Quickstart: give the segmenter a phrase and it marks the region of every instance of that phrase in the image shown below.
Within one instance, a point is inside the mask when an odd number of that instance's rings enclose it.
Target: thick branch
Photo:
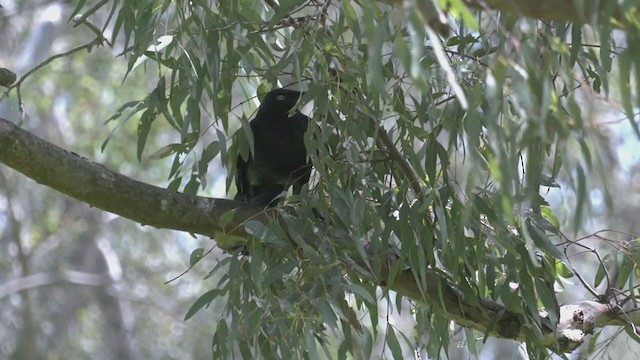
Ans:
[[[549,21],[561,21],[570,22],[576,24],[581,24],[592,23],[595,18],[601,23],[606,22],[613,22],[614,27],[623,28],[633,25],[623,15],[621,8],[617,3],[607,2],[607,0],[540,0],[536,1],[526,0],[464,0],[467,6],[481,10],[497,10],[518,17],[526,17],[539,19]],[[380,0],[383,2],[392,5],[411,4],[411,2],[396,0]],[[604,13],[605,5],[611,8],[611,14]]]
[[[466,0],[467,4],[472,7],[485,10],[492,9],[502,11],[518,17],[522,16],[540,19],[550,21],[564,21],[579,24],[591,23],[594,18],[598,18],[604,14],[603,18],[598,19],[601,23],[616,20],[615,25],[619,27],[627,26],[628,22],[624,17],[618,5],[607,4],[607,0],[540,0],[536,1],[524,0]],[[609,6],[613,6],[611,16],[603,12],[605,5]]]
[[[566,0],[547,0],[532,1],[528,0],[467,0],[468,5],[481,9],[485,9],[489,8],[502,11],[519,17],[523,16],[547,20],[565,21],[582,24],[587,22],[590,17],[588,13],[591,9],[588,1],[583,1],[585,9],[580,12],[575,5],[576,1]]]
[[[556,348],[559,353],[569,352],[574,350],[584,342],[587,335],[592,334],[597,327],[602,327],[606,325],[622,325],[625,323],[618,317],[618,311],[615,311],[611,306],[594,301],[584,301],[577,304],[564,305],[560,307],[560,319],[555,333],[547,333],[542,342],[550,348]]]
[[[216,236],[218,241],[225,241],[224,234],[246,237],[242,223],[251,218],[265,220],[265,215],[260,207],[230,200],[200,197],[174,192],[137,181],[107,169],[103,166],[47,142],[20,128],[8,121],[0,118],[0,161],[39,183],[52,188],[90,205],[113,213],[139,223],[165,229],[179,230],[211,237]],[[218,221],[228,210],[236,213],[232,221],[223,228]],[[238,244],[236,240],[229,243],[231,247]]]

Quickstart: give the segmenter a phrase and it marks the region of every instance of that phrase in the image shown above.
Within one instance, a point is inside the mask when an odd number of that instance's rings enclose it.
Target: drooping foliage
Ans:
[[[123,42],[131,72],[154,66],[160,71],[156,88],[145,98],[125,104],[111,120],[124,123],[133,113],[138,122],[138,157],[146,153],[145,140],[158,122],[167,122],[183,140],[153,152],[154,157],[174,156],[168,188],[195,194],[207,184],[208,164],[219,155],[232,171],[237,154],[252,151],[248,121],[257,103],[251,99],[271,88],[292,84],[306,92],[302,100],[311,119],[306,143],[315,171],[310,187],[281,207],[281,222],[247,222],[246,229],[256,237],[246,246],[251,256],[231,256],[210,271],[218,279],[188,313],[188,318],[215,299],[226,302],[225,318],[216,325],[213,340],[214,357],[235,352],[247,357],[318,358],[320,351],[333,358],[328,342],[335,336],[339,341],[338,356],[369,350],[378,332],[381,272],[388,262],[390,250],[396,255],[389,277],[409,268],[422,291],[430,268],[468,297],[485,297],[500,301],[509,310],[519,314],[527,327],[528,350],[534,355],[546,352],[535,343],[545,325],[552,328],[558,316],[553,284],[560,276],[572,276],[564,264],[565,239],[547,198],[554,187],[575,192],[575,216],[565,229],[576,230],[589,209],[586,181],[593,176],[603,181],[597,138],[591,136],[584,94],[603,97],[620,92],[626,113],[632,120],[636,94],[627,80],[615,89],[609,73],[618,60],[622,79],[637,69],[637,29],[628,29],[627,38],[614,38],[609,22],[590,27],[557,22],[547,22],[466,8],[461,2],[448,3],[445,28],[430,26],[421,3],[401,5],[370,1],[196,1],[122,1],[114,9],[112,42]],[[430,350],[446,349],[450,334],[449,321],[437,298],[427,306],[416,301],[418,331],[429,330]],[[394,355],[400,353],[401,342],[415,342],[414,334],[398,334],[388,327],[386,341]],[[364,312],[373,326],[363,329],[344,296],[353,296],[355,307]],[[618,51],[616,40],[629,43],[625,50]],[[231,175],[227,182],[231,194],[235,191]],[[542,307],[550,314],[546,319],[539,315]],[[604,201],[611,200],[604,187]],[[249,141],[232,141],[242,136]]]

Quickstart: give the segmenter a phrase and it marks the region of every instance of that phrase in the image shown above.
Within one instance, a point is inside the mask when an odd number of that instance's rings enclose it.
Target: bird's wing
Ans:
[[[312,169],[311,164],[306,164],[300,169],[292,174],[295,178],[293,184],[293,188],[292,193],[296,195],[299,194],[305,184],[308,184],[309,180],[310,180],[311,170]]]
[[[238,154],[236,165],[236,175],[235,180],[237,189],[237,193],[234,199],[244,201],[249,196],[250,188],[250,184],[249,180],[248,173],[249,162],[244,160],[242,156]]]
[[[311,165],[307,160],[307,162],[291,174],[293,182],[293,194],[299,194],[303,186],[309,182],[311,171]],[[296,135],[303,137],[307,130],[308,126],[309,118],[305,115],[299,112],[294,114],[291,119],[295,127]]]
[[[299,112],[296,112],[291,118],[292,122],[296,125],[297,130],[302,131],[303,134],[307,131],[308,127],[309,118],[305,115]]]

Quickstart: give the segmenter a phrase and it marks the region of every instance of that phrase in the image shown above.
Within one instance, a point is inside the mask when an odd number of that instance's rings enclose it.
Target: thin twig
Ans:
[[[599,298],[600,296],[586,281],[580,274],[574,266],[567,253],[567,251],[568,247],[564,249],[565,257],[567,259],[568,263],[571,268],[573,272],[582,284],[584,288],[588,290],[595,298]]]
[[[66,57],[80,51],[85,50],[90,50],[94,46],[99,46],[102,42],[98,37],[92,41],[86,44],[77,47],[62,53],[57,54],[53,55],[37,65],[25,73],[12,85],[6,90],[0,98],[0,102],[4,100],[8,96],[9,92],[15,88],[19,88],[23,81],[27,79],[30,76],[56,59]]]
[[[105,37],[103,33],[99,28],[89,21],[84,17],[77,17],[79,18],[73,20],[77,23],[73,26],[77,26],[82,23],[83,24],[87,26],[90,30],[96,34],[97,38],[101,40],[100,46],[102,42],[106,42],[110,47],[113,47],[109,40]]]
[[[419,199],[424,200],[424,192],[419,179],[413,168],[400,152],[395,145],[384,128],[375,122],[373,118],[369,117],[369,119],[373,126],[377,127],[378,131],[378,138],[387,149],[392,160],[399,165],[406,178],[409,182],[409,185],[416,194]]]
[[[76,20],[76,24],[73,26],[76,27],[82,23],[86,22],[87,18],[97,11],[98,10],[103,6],[109,2],[109,0],[102,0],[97,4],[82,15],[81,17]]]

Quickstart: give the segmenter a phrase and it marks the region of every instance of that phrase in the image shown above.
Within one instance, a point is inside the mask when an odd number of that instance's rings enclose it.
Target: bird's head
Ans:
[[[288,113],[298,102],[303,94],[303,93],[294,90],[279,88],[280,89],[275,89],[267,93],[261,103],[260,110],[270,113]]]

